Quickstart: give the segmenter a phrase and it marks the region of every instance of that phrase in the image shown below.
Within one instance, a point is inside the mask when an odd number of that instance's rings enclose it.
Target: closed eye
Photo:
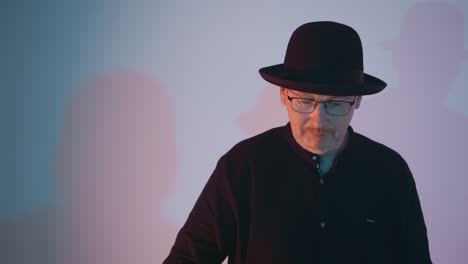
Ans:
[[[314,103],[314,101],[310,99],[298,99],[298,101],[302,104],[306,105],[310,105]]]

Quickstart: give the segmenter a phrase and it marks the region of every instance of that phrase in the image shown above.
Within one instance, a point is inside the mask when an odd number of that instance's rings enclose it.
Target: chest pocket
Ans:
[[[357,240],[362,246],[360,250],[361,251],[362,263],[378,263],[382,264],[393,263],[392,245],[391,240],[390,234],[391,232],[383,219],[378,218],[373,216],[368,216],[357,219],[356,226],[359,236]]]
[[[385,225],[383,221],[376,217],[360,217],[356,216],[351,219],[340,219],[343,221],[331,221],[330,225],[327,225],[328,229],[324,231],[325,235],[323,241],[326,245],[326,258],[331,260],[329,263],[340,263],[344,261],[348,263],[373,264],[385,264],[393,263],[392,250],[391,246],[388,242],[388,230],[385,230]]]

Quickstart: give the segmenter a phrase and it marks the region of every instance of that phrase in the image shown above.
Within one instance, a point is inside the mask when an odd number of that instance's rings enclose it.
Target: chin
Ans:
[[[305,145],[307,150],[316,154],[321,155],[325,154],[331,150],[328,148],[319,147],[315,145]]]
[[[319,155],[324,155],[328,153],[329,152],[331,151],[328,149],[316,149],[313,151],[312,152]]]
[[[319,155],[323,155],[329,153],[329,152],[333,151],[334,147],[335,147],[334,145],[332,146],[329,145],[325,146],[319,146],[315,144],[311,145],[309,145],[309,147],[307,149],[312,152]]]

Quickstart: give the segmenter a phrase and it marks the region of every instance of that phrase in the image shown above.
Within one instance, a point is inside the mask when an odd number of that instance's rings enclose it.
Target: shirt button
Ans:
[[[324,184],[324,181],[321,177],[320,180],[320,184]]]
[[[325,222],[321,222],[320,224],[321,228],[325,228]]]
[[[313,160],[317,160],[317,156],[314,155],[312,158]]]

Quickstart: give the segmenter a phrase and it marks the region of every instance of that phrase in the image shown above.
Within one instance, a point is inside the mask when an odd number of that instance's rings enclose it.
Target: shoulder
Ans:
[[[232,147],[223,157],[233,161],[245,161],[247,160],[259,162],[263,160],[270,160],[279,155],[285,154],[284,153],[287,148],[287,143],[286,139],[284,135],[284,127],[276,127],[255,136],[246,139],[241,141]]]
[[[355,132],[353,142],[353,150],[359,154],[355,158],[359,159],[359,161],[378,166],[382,168],[397,168],[401,169],[408,170],[408,166],[405,160],[398,152],[391,148],[381,143],[375,141],[359,133]]]
[[[355,133],[355,137],[352,156],[354,167],[358,170],[360,175],[368,181],[383,187],[381,188],[376,188],[384,193],[388,193],[382,190],[399,190],[396,192],[402,192],[408,190],[408,187],[414,186],[414,178],[409,166],[403,157],[395,150],[358,133]],[[402,194],[398,193],[397,196]]]
[[[252,181],[262,175],[268,175],[273,170],[279,170],[284,162],[281,162],[283,156],[286,143],[283,134],[282,127],[274,128],[255,136],[246,139],[236,144],[219,159],[214,172],[212,178],[223,182],[223,186],[229,186],[233,190],[238,190],[232,192],[247,192]]]

